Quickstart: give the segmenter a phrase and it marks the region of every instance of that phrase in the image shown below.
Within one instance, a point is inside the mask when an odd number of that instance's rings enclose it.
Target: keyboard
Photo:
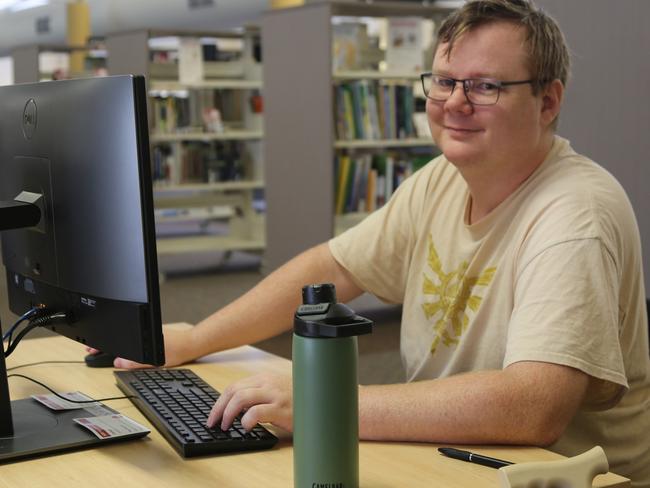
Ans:
[[[244,431],[238,416],[229,430],[223,431],[217,426],[211,429],[205,426],[206,419],[219,393],[189,369],[144,369],[140,370],[114,372],[118,387],[127,395],[132,396],[131,400],[142,413],[182,456],[186,457],[270,448],[277,443],[278,439],[266,429],[258,424],[249,432]]]

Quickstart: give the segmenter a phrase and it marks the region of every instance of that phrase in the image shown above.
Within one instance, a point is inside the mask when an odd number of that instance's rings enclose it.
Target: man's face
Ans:
[[[547,129],[541,119],[542,97],[532,95],[531,84],[526,84],[502,87],[497,105],[483,106],[471,105],[465,96],[462,84],[458,83],[447,102],[437,102],[427,98],[427,112],[432,135],[437,145],[449,160],[460,169],[481,165],[493,169],[506,168],[514,164],[532,164],[530,160],[545,156],[540,149],[544,142]],[[460,37],[456,42],[449,58],[445,52],[446,44],[440,45],[435,55],[432,69],[433,73],[457,79],[478,78],[491,78],[503,81],[528,80],[531,76],[526,64],[525,31],[515,24],[506,22],[495,22],[477,28]]]

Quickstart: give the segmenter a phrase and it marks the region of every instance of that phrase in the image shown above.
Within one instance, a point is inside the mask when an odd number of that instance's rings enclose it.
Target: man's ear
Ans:
[[[544,87],[542,95],[542,105],[541,120],[544,126],[551,126],[555,120],[559,115],[562,103],[564,91],[564,86],[559,79],[555,79]]]

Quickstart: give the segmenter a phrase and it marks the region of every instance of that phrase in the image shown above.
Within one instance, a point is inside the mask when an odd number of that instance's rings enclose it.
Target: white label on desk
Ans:
[[[93,417],[72,419],[77,423],[88,429],[100,439],[106,439],[120,437],[140,433],[148,433],[151,431],[140,424],[125,416],[120,414],[114,414],[97,417]]]
[[[71,400],[82,401],[87,401],[87,403],[73,403],[60,398],[53,394],[43,395],[32,395],[32,398],[38,401],[52,410],[69,410],[78,409],[101,405],[99,402],[94,402],[93,399],[78,391],[74,392],[61,393],[61,395]]]

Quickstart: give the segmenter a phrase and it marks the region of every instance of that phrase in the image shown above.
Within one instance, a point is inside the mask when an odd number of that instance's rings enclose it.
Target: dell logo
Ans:
[[[37,126],[37,108],[35,100],[32,98],[27,101],[23,113],[22,124],[22,128],[23,134],[26,140],[30,140],[32,138]]]

